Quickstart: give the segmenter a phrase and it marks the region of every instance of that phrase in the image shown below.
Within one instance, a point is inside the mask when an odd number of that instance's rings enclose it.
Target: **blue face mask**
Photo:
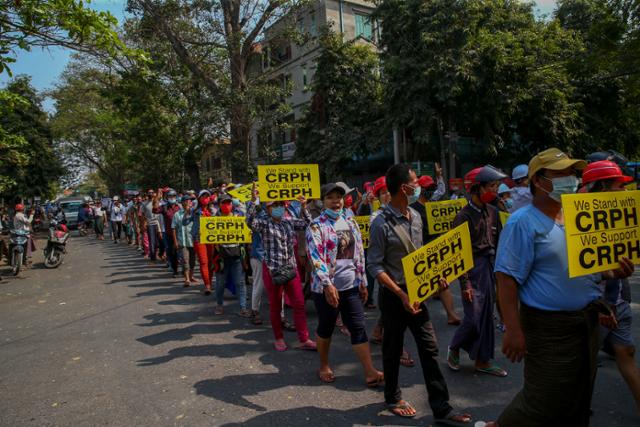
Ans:
[[[233,206],[235,207],[239,207],[241,203],[240,203],[239,199],[235,198],[233,198],[232,201]]]
[[[342,215],[343,211],[343,209],[341,209],[338,211],[337,211],[330,209],[325,209],[324,211],[326,215],[330,218],[334,220],[338,219],[338,217]]]
[[[572,194],[576,193],[578,186],[578,177],[571,175],[571,176],[559,177],[551,179],[544,176],[541,178],[551,181],[553,185],[553,189],[550,193],[544,189],[540,187],[543,191],[547,192],[550,198],[559,203],[561,202],[561,194]]]
[[[275,206],[277,207],[272,207],[271,212],[271,216],[276,219],[281,219],[284,215],[285,210],[284,206]]]
[[[175,204],[177,200],[174,198],[170,198],[167,200],[169,204]]]
[[[416,186],[414,189],[414,193],[410,196],[407,196],[409,205],[410,204],[412,204],[419,200],[419,199],[421,192],[421,188],[420,186]]]
[[[513,206],[513,200],[510,198],[508,199],[503,200],[503,203],[507,209],[511,209]]]

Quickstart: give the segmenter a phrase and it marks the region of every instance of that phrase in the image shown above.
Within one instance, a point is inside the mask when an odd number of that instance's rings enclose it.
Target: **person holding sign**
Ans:
[[[240,309],[238,316],[246,318],[251,317],[251,311],[247,309],[247,304],[245,278],[243,263],[243,249],[239,243],[227,243],[225,244],[218,244],[214,246],[215,253],[220,256],[220,261],[221,269],[216,272],[216,287],[215,291],[217,304],[214,313],[217,315],[225,314],[223,309],[225,284],[231,280],[236,285]],[[234,207],[232,201],[232,196],[225,194],[219,198],[219,211],[217,215],[222,217],[231,216],[241,216],[233,213]]]
[[[600,340],[604,345],[604,350],[615,357],[618,369],[630,389],[636,403],[636,411],[640,416],[640,372],[635,361],[635,344],[632,333],[632,315],[630,303],[630,290],[628,280],[614,279],[604,281],[604,299],[615,308],[615,315],[613,319],[600,315]],[[625,185],[634,179],[624,175],[620,167],[612,161],[606,160],[601,160],[589,164],[583,173],[582,183],[587,191],[591,193],[625,191]]]
[[[491,362],[494,358],[495,334],[493,319],[493,314],[495,299],[495,279],[493,271],[493,264],[499,235],[501,228],[498,216],[498,211],[492,204],[498,197],[497,191],[500,181],[507,176],[490,165],[472,170],[466,175],[467,191],[471,196],[470,202],[456,216],[453,226],[456,227],[468,221],[472,246],[474,267],[460,278],[464,311],[464,318],[461,326],[459,326],[450,344],[447,357],[448,366],[455,371],[460,371],[460,348],[469,354],[470,359],[475,361],[475,371],[499,377],[506,377],[508,372]]]
[[[412,304],[408,296],[402,261],[405,256],[422,246],[422,223],[419,215],[409,204],[416,202],[421,192],[415,172],[407,164],[398,164],[391,167],[386,174],[386,183],[391,196],[391,202],[374,221],[370,231],[370,243],[367,261],[367,268],[383,287],[380,302],[384,329],[382,349],[385,385],[385,400],[388,410],[398,416],[407,418],[416,417],[416,409],[409,403],[403,400],[398,383],[400,360],[402,354],[405,329],[409,328],[416,343],[431,407],[436,422],[445,422],[450,425],[469,425],[472,417],[468,414],[455,414],[449,402],[448,388],[437,361],[438,348],[434,331],[425,302]],[[441,283],[445,288],[447,283]]]
[[[312,268],[312,280],[311,289],[318,316],[317,345],[321,365],[318,374],[321,381],[328,383],[336,381],[329,363],[329,351],[333,332],[339,314],[350,334],[351,344],[364,369],[366,383],[368,387],[378,387],[383,381],[383,374],[373,367],[365,324],[364,303],[367,298],[364,251],[359,227],[353,217],[345,213],[343,198],[346,190],[333,182],[321,187],[322,198],[325,208],[319,217],[314,220],[306,231],[307,249]]]
[[[577,172],[586,168],[586,162],[571,158],[557,148],[551,148],[535,155],[529,164],[529,176],[534,202],[512,214],[500,237],[495,268],[499,294],[506,330],[501,351],[513,362],[525,361],[524,386],[495,422],[487,423],[488,427],[555,426],[589,426],[591,397],[595,378],[598,344],[598,313],[610,314],[610,309],[601,299],[602,293],[597,284],[603,279],[617,279],[627,277],[633,273],[633,264],[623,258],[618,269],[595,275],[570,278],[563,212],[561,208],[561,195],[576,193],[578,185]]]
[[[423,245],[435,239],[437,235],[429,235],[428,230],[428,226],[426,212],[426,203],[439,200],[446,192],[446,188],[442,177],[442,173],[438,163],[436,163],[436,172],[438,183],[437,185],[430,176],[426,175],[420,177],[418,181],[421,188],[420,199],[411,205],[419,214],[422,221],[423,229]],[[447,324],[456,326],[461,324],[461,320],[456,313],[454,309],[454,305],[453,296],[449,288],[440,292],[439,296],[447,315]]]
[[[300,343],[296,348],[304,350],[316,350],[316,343],[309,338],[301,280],[297,270],[294,247],[296,231],[305,230],[312,220],[306,208],[306,198],[299,196],[301,218],[285,217],[285,204],[280,201],[266,203],[267,217],[258,216],[256,202],[258,195],[254,184],[252,198],[247,207],[247,223],[254,233],[259,233],[262,239],[264,251],[263,276],[264,286],[268,293],[270,308],[270,318],[275,339],[274,347],[278,351],[286,351],[288,348],[284,340],[281,315],[283,292],[287,294],[294,312],[294,322]]]

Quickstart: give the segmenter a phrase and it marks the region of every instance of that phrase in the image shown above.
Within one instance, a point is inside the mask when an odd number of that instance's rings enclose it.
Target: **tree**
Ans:
[[[349,163],[357,156],[366,156],[377,152],[386,141],[389,130],[385,125],[382,104],[382,87],[379,74],[379,62],[377,54],[370,45],[360,43],[358,39],[351,42],[344,42],[341,36],[325,29],[319,43],[322,52],[317,60],[317,67],[312,84],[313,100],[301,121],[296,146],[296,158],[301,161],[321,164],[322,171],[328,176],[335,177],[341,176]]]
[[[13,1],[5,0],[0,2],[0,73],[6,71],[10,74],[9,64],[15,61],[16,49],[29,50],[34,47],[60,46],[106,58],[115,58],[125,54],[139,59],[144,59],[144,55],[127,48],[116,33],[117,19],[107,12],[99,12],[84,6],[90,1],[74,0],[19,0]]]
[[[175,0],[162,2],[150,0],[129,0],[129,10],[156,31],[163,35],[178,59],[189,71],[193,81],[207,89],[210,95],[225,107],[231,136],[230,159],[234,161],[234,176],[244,176],[250,164],[250,132],[255,116],[255,101],[270,83],[258,73],[250,74],[251,65],[256,56],[256,44],[264,29],[279,19],[307,3],[300,0],[222,0],[188,1]],[[234,154],[241,152],[245,155],[240,162],[236,161]]]
[[[0,163],[0,194],[8,196],[18,196],[27,197],[36,196],[51,197],[55,183],[64,172],[60,161],[54,152],[53,141],[47,114],[42,110],[40,98],[30,83],[30,79],[24,75],[10,81],[0,93],[0,155],[3,159]]]
[[[571,97],[573,88],[563,63],[566,56],[577,54],[581,48],[580,42],[571,31],[565,31],[556,24],[536,20],[530,3],[496,0],[386,0],[380,2],[376,15],[381,25],[382,61],[386,83],[385,96],[389,122],[401,128],[408,128],[416,141],[433,139],[423,137],[435,132],[442,147],[445,133],[456,131],[484,140],[486,157],[494,157],[498,150],[502,152],[517,151],[508,157],[528,157],[521,152],[555,143],[569,148],[575,145],[581,134],[579,107]]]

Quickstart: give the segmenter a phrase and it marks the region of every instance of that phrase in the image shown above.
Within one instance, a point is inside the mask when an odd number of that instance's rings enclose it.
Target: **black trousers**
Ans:
[[[438,348],[435,333],[426,306],[422,303],[420,313],[413,315],[406,311],[400,299],[385,287],[381,293],[380,305],[384,330],[382,348],[385,383],[385,403],[394,404],[401,400],[401,392],[398,382],[400,359],[403,351],[404,335],[406,328],[410,330],[415,340],[422,369],[430,406],[435,418],[445,418],[452,410],[449,401],[448,389],[437,360]]]

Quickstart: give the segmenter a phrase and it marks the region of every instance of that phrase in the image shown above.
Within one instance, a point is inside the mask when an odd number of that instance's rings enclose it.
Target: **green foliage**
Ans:
[[[318,163],[327,176],[335,177],[342,176],[348,163],[356,158],[378,152],[386,140],[388,129],[384,127],[382,97],[382,86],[379,74],[379,63],[377,55],[370,45],[343,41],[341,36],[325,29],[320,40],[321,54],[317,60],[317,67],[311,87],[314,94],[312,102],[301,121],[299,131],[299,137],[296,143],[296,157],[303,162]]]
[[[17,1],[0,1],[0,74],[4,71],[11,74],[9,64],[15,61],[16,49],[29,50],[33,47],[62,46],[80,51],[93,53],[100,56],[115,57],[125,55],[137,60],[147,60],[142,52],[130,49],[120,40],[116,31],[117,21],[110,13],[96,11],[85,6],[88,0],[21,0]]]
[[[54,151],[49,122],[46,113],[42,110],[39,98],[30,83],[29,78],[23,76],[10,81],[0,94],[0,195],[29,197],[34,196],[50,197],[52,185],[64,172],[61,163]]]
[[[582,48],[580,41],[571,31],[565,31],[559,25],[536,20],[530,3],[496,0],[387,0],[380,3],[376,14],[381,23],[382,60],[387,83],[385,90],[388,120],[392,123],[412,130],[416,139],[432,131],[435,122],[442,131],[455,131],[473,136],[486,141],[486,154],[509,153],[511,157],[528,156],[527,152],[549,145],[574,146],[581,135],[579,106],[572,98],[573,88],[563,63],[566,57],[579,54]]]

